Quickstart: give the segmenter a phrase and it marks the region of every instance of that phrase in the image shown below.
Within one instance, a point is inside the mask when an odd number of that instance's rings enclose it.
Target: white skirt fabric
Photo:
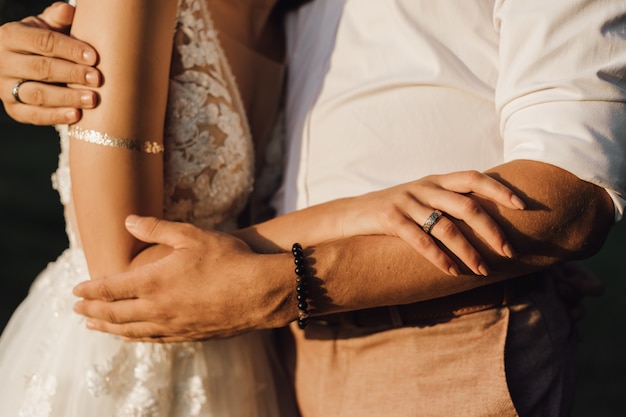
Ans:
[[[252,333],[229,339],[198,343],[163,344],[125,343],[118,337],[85,329],[84,319],[73,312],[72,307],[77,300],[72,294],[72,286],[89,278],[84,255],[80,249],[68,249],[42,272],[33,285],[28,296],[16,311],[0,339],[0,417],[221,417],[276,417],[279,413],[267,339],[268,333]]]

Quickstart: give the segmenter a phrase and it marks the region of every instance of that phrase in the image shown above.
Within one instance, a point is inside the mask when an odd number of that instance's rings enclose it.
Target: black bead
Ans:
[[[296,295],[298,302],[298,308],[300,312],[300,316],[297,320],[298,326],[300,329],[304,329],[308,322],[308,312],[307,293],[306,276],[307,272],[305,266],[306,261],[302,246],[298,243],[294,243],[292,246],[292,253],[294,257],[294,263],[296,267],[294,271],[296,275]]]

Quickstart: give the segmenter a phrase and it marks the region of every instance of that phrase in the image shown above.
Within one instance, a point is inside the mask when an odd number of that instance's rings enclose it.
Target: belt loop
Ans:
[[[398,306],[393,305],[395,306],[388,306],[388,309],[391,320],[391,323],[394,328],[398,328],[403,326],[404,325],[399,308],[398,307]]]

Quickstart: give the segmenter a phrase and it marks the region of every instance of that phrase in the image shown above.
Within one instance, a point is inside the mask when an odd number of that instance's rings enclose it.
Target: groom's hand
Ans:
[[[61,2],[56,2],[39,15],[28,17],[18,22],[10,22],[0,26],[0,98],[8,115],[19,122],[40,125],[69,124],[77,122],[81,116],[81,109],[94,107],[97,103],[96,93],[88,89],[70,89],[64,84],[74,84],[79,86],[96,87],[101,84],[101,73],[94,67],[98,59],[96,51],[90,45],[68,36],[74,15],[74,7]],[[17,101],[13,93],[14,87],[20,80],[28,80],[19,86],[18,97],[22,102]]]
[[[139,239],[172,247],[171,253],[158,261],[146,264],[132,271],[82,283],[76,287],[74,293],[84,299],[76,304],[75,311],[88,317],[87,326],[92,329],[120,335],[131,341],[173,342],[199,340],[218,337],[228,337],[254,329],[284,326],[291,320],[287,306],[292,304],[290,287],[283,289],[272,268],[288,271],[294,266],[290,254],[258,255],[252,252],[244,242],[228,234],[202,230],[188,224],[169,222],[152,218],[130,216],[127,225],[128,230]]]

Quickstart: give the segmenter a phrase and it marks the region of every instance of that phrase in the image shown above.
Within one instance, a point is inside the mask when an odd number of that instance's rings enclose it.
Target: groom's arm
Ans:
[[[604,190],[551,165],[529,161],[515,161],[496,168],[490,173],[522,194],[528,205],[527,210],[501,210],[476,198],[501,226],[519,254],[514,260],[502,257],[468,231],[467,235],[489,264],[491,271],[488,277],[477,276],[466,271],[459,277],[452,277],[440,271],[400,239],[386,236],[361,236],[324,243],[306,249],[314,263],[316,288],[312,302],[314,314],[319,314],[412,302],[439,297],[525,274],[562,261],[587,257],[599,249],[613,223],[614,211],[611,199]],[[80,285],[75,294],[86,299],[76,305],[76,311],[92,318],[87,322],[90,328],[119,334],[134,340],[170,341],[191,340],[228,336],[252,329],[280,327],[295,319],[298,315],[292,254],[261,255],[253,253],[243,242],[228,235],[203,231],[186,225],[143,219],[129,228],[138,238],[173,246],[173,253],[160,261],[137,270]]]

